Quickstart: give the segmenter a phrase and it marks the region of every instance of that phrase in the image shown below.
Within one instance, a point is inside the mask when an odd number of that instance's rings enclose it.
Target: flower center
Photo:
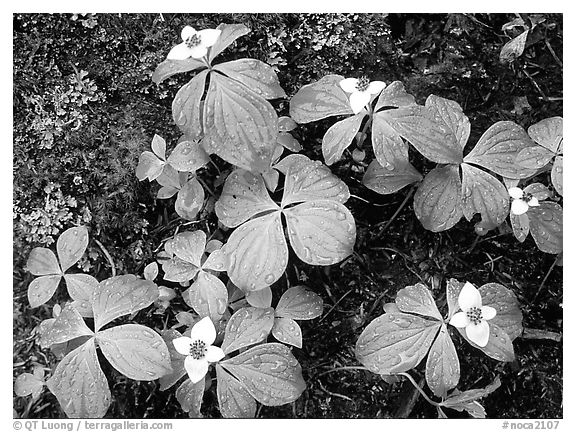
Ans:
[[[369,79],[365,76],[363,76],[359,78],[356,85],[356,89],[361,92],[366,91],[370,83]]]
[[[203,341],[199,340],[196,340],[191,344],[190,349],[190,353],[189,355],[193,358],[197,360],[201,359],[205,357],[205,353],[207,350],[206,345]]]
[[[525,202],[529,202],[533,197],[533,195],[529,193],[524,192],[523,194],[523,198],[522,198]]]
[[[476,307],[471,307],[466,313],[466,314],[470,321],[476,325],[478,325],[482,320],[482,312],[480,308]]]
[[[185,40],[185,42],[188,48],[192,48],[199,45],[201,43],[201,39],[199,35],[198,34],[194,34]]]

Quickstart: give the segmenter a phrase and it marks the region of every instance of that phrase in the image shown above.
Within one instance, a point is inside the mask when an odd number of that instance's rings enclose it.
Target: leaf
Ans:
[[[541,146],[549,150],[554,153],[556,153],[560,150],[563,139],[563,117],[549,117],[529,127],[527,132],[530,137]]]
[[[523,149],[533,146],[533,142],[522,127],[511,121],[499,121],[491,126],[481,137],[476,145],[468,155],[464,158],[464,162],[479,165],[500,175],[507,178],[519,179],[531,176],[534,172],[534,170],[522,167],[515,163],[518,153]]]
[[[530,231],[534,239],[536,244],[540,250],[547,253],[557,254],[563,251],[563,209],[559,204],[551,202],[543,202],[537,207],[531,207],[527,213],[530,223]]]
[[[221,52],[233,43],[236,39],[249,33],[250,29],[242,24],[223,24],[218,25],[217,29],[222,31],[215,44],[210,48],[208,55],[208,59],[211,64],[213,59]]]
[[[64,272],[73,265],[78,262],[83,255],[88,245],[88,231],[83,225],[78,227],[73,227],[63,232],[58,238],[56,248],[62,272]]]
[[[442,324],[438,335],[431,348],[427,358],[425,375],[427,384],[436,396],[445,398],[448,390],[454,388],[458,383],[460,376],[460,364],[454,344],[449,334],[445,324]]]
[[[406,287],[398,291],[397,296],[395,301],[400,311],[407,313],[412,313],[425,316],[430,317],[439,321],[443,321],[443,319],[428,288],[423,283],[418,283],[415,285]]]
[[[430,95],[426,101],[426,107],[428,107],[435,110],[438,115],[436,118],[437,121],[441,121],[443,126],[449,130],[455,141],[463,150],[467,142],[470,134],[470,124],[469,120],[458,103],[452,100],[439,97],[435,95]],[[451,139],[450,144],[453,143]]]
[[[300,152],[302,149],[302,147],[298,140],[289,133],[279,132],[277,142],[284,147],[292,152]]]
[[[303,379],[300,365],[286,346],[276,343],[268,343],[256,346],[232,358],[220,362],[220,365],[237,378],[257,401],[267,406],[278,406],[293,402],[300,396],[307,386]]]
[[[201,267],[201,260],[203,256],[206,244],[206,235],[202,230],[197,230],[192,232],[190,231],[178,233],[171,239],[166,242],[165,249],[168,253],[172,253],[180,259],[193,264],[197,267]]]
[[[461,182],[457,165],[447,165],[435,168],[427,174],[414,196],[414,211],[417,217],[426,229],[435,232],[443,231],[452,227],[461,219],[463,212],[461,198]]]
[[[208,155],[202,147],[201,147],[199,142],[185,140],[180,142],[179,142],[168,158],[168,163],[178,171],[194,173],[200,168],[206,165],[210,160]]]
[[[94,292],[92,300],[95,330],[98,331],[104,325],[121,316],[131,314],[144,308],[150,305],[158,298],[159,294],[158,288],[153,282],[140,279],[133,275],[123,275],[109,278],[99,283],[98,287]]]
[[[320,200],[328,200],[343,203],[347,201],[350,196],[348,188],[345,183],[336,176],[332,174],[328,168],[319,161],[313,161],[303,155],[297,154],[287,156],[274,167],[286,176],[282,201],[282,208],[291,204],[305,201]]]
[[[196,383],[192,383],[190,379],[187,379],[179,386],[176,392],[176,397],[184,412],[188,413],[190,418],[203,418],[200,411],[201,407],[205,388],[205,380],[202,379]]]
[[[228,276],[235,285],[245,291],[256,291],[271,285],[281,277],[286,268],[288,257],[288,249],[281,222],[280,212],[274,212],[247,222],[235,230],[229,238],[225,246],[229,261]]]
[[[151,147],[155,155],[159,158],[164,161],[166,158],[165,154],[166,150],[166,141],[160,136],[156,134],[155,134],[152,140]]]
[[[494,324],[507,333],[512,341],[517,337],[521,335],[523,330],[522,321],[522,313],[519,306],[518,301],[513,291],[497,283],[489,283],[480,287],[479,291],[481,295],[483,305],[490,306],[497,310],[496,316],[492,319],[488,321],[490,325]]]
[[[559,195],[563,196],[563,156],[556,156],[551,172],[551,181],[554,187]]]
[[[177,352],[173,344],[173,340],[183,335],[181,333],[173,329],[167,329],[160,332],[165,343],[169,353],[172,372],[162,376],[159,380],[161,390],[163,391],[171,387],[183,377],[186,373],[184,366],[184,361],[186,357]]]
[[[288,289],[281,297],[276,307],[275,313],[277,317],[281,317],[302,320],[310,320],[318,317],[322,314],[323,308],[323,303],[322,298],[315,293],[307,289],[303,286],[296,286]]]
[[[203,205],[205,196],[203,187],[199,182],[196,177],[192,177],[182,188],[178,193],[175,204],[175,209],[178,215],[187,220],[195,220]]]
[[[103,418],[111,404],[111,396],[107,381],[99,364],[93,339],[91,339],[65,356],[56,368],[52,376],[47,382],[48,389],[56,396],[61,407],[69,418]]]
[[[96,339],[103,353],[114,368],[124,375],[133,380],[152,381],[172,372],[169,351],[163,339],[154,331],[142,325],[136,324],[126,324],[99,331],[96,335]]]
[[[524,242],[530,231],[529,219],[527,214],[517,215],[510,213],[510,220],[514,235],[520,242]]]
[[[76,301],[77,305],[76,307],[83,316],[91,317],[93,314],[91,303],[92,297],[94,292],[98,287],[99,282],[92,276],[85,274],[65,274],[64,277],[70,297]]]
[[[251,396],[243,385],[218,364],[216,364],[217,386],[217,395],[220,411],[224,418],[254,418],[256,413],[256,400]]]
[[[180,130],[188,137],[195,140],[202,138],[201,108],[202,110],[201,99],[205,91],[205,85],[208,74],[208,70],[203,70],[197,74],[186,84],[179,89],[174,98],[172,104],[172,114],[174,121]]]
[[[373,160],[368,167],[362,181],[363,184],[370,189],[380,194],[390,194],[398,191],[408,185],[422,180],[422,176],[410,163],[397,166],[390,165],[389,168],[384,168],[377,160]]]
[[[552,196],[550,189],[541,183],[532,183],[528,185],[524,188],[524,192],[531,195],[535,197],[540,201],[546,200]]]
[[[529,30],[527,29],[522,33],[506,43],[502,48],[500,54],[500,63],[511,63],[517,58],[521,56],[524,51]]]
[[[220,249],[213,251],[202,265],[202,270],[211,270],[217,272],[227,271],[228,267],[228,258],[224,249]],[[208,247],[206,251],[208,253]]]
[[[253,291],[247,292],[245,296],[250,306],[262,308],[268,308],[271,306],[272,298],[272,293],[270,287],[266,287],[257,291]]]
[[[400,136],[393,128],[388,121],[388,111],[376,113],[373,117],[373,122],[371,128],[372,145],[376,159],[383,167],[392,170],[396,167],[402,167],[409,165],[408,152],[408,145],[404,142]]]
[[[165,165],[161,175],[156,179],[159,184],[164,187],[173,188],[179,191],[184,182],[181,181],[181,176],[175,168],[168,164],[169,165]]]
[[[366,367],[373,372],[382,375],[388,375],[406,371],[418,365],[426,355],[441,325],[438,321],[432,321],[415,315],[400,313],[386,313],[372,321],[363,331],[357,341],[355,350],[357,359]]]
[[[336,162],[341,158],[344,151],[352,142],[359,130],[366,113],[361,111],[360,113],[337,122],[328,129],[322,140],[322,152],[326,165],[331,165]]]
[[[34,308],[38,307],[45,303],[52,298],[61,280],[61,275],[50,275],[42,276],[33,280],[28,287],[27,295],[31,307]]]
[[[522,167],[535,170],[540,169],[544,167],[551,161],[554,156],[554,153],[547,149],[543,147],[537,146],[533,146],[522,149],[518,154],[515,163]]]
[[[17,377],[14,383],[14,393],[18,396],[23,397],[31,395],[33,400],[38,399],[43,389],[45,383],[43,379],[40,379],[29,373],[23,373]]]
[[[442,406],[454,409],[461,411],[464,409],[462,405],[472,402],[474,402],[489,395],[489,394],[493,392],[500,387],[501,383],[499,377],[496,377],[492,383],[481,389],[473,389],[462,392],[455,394],[454,393],[444,401],[440,402],[440,406]]]
[[[144,278],[147,280],[154,281],[158,275],[158,266],[157,262],[151,262],[145,266],[143,273]]]
[[[461,290],[465,283],[459,281],[453,278],[452,278],[447,282],[446,289],[446,299],[448,307],[448,314],[447,321],[449,321],[452,317],[460,308],[458,301],[459,294]]]
[[[277,115],[270,103],[243,85],[220,74],[212,74],[204,106],[204,130],[206,135],[202,142],[206,151],[216,154],[228,162],[244,169],[255,172],[264,172],[270,167],[274,150],[278,136]]]
[[[468,343],[474,347],[482,351],[490,357],[503,362],[510,362],[514,361],[515,357],[514,349],[510,338],[507,333],[496,325],[489,321],[490,335],[487,345],[483,347],[478,346],[467,337],[464,328],[457,328],[462,337],[467,340]]]
[[[266,99],[286,98],[286,94],[280,85],[276,73],[272,67],[265,63],[259,60],[248,58],[241,59],[219,64],[213,68],[219,71],[231,78],[243,84],[248,88],[254,91],[260,96]]]
[[[47,347],[52,345],[66,342],[82,336],[93,336],[94,332],[85,324],[84,320],[76,309],[72,306],[68,304],[61,312],[49,328],[47,332],[42,335],[42,345]]]
[[[274,321],[274,325],[272,329],[272,333],[275,338],[280,342],[287,344],[292,345],[298,348],[302,348],[302,332],[300,327],[297,322],[290,318],[283,318],[277,317]]]
[[[509,213],[509,195],[507,190],[502,183],[490,174],[466,163],[461,163],[462,177],[462,206],[463,214],[469,222],[476,213],[480,213],[482,218],[482,222],[494,227],[498,226],[505,220]]]
[[[274,308],[268,308],[264,309],[262,308],[247,307],[239,310],[232,315],[227,324],[223,343],[221,347],[226,354],[230,353],[241,348],[253,345],[266,339],[270,332],[274,324]]]
[[[290,243],[296,254],[303,261],[312,265],[329,265],[337,263],[352,254],[356,238],[356,228],[354,218],[348,209],[338,202],[328,201],[311,201],[283,210],[286,220]]]
[[[404,84],[400,81],[394,81],[387,86],[380,94],[374,110],[376,111],[386,107],[402,107],[411,105],[415,105],[415,97],[405,92]]]
[[[35,276],[52,275],[59,275],[61,272],[56,256],[49,248],[37,247],[31,251],[26,264],[26,269]]]
[[[232,228],[240,225],[249,219],[263,212],[278,209],[278,205],[271,199],[266,189],[265,183],[261,177],[244,170],[236,170],[227,177],[220,199],[215,204],[216,214],[220,222],[226,226]]]
[[[280,132],[289,132],[297,128],[297,124],[291,117],[287,116],[280,116],[278,120],[278,128]]]
[[[162,266],[164,273],[164,280],[168,281],[177,282],[186,282],[192,280],[197,274],[200,269],[195,265],[185,261],[177,257],[176,257],[163,263]]]
[[[204,271],[200,271],[196,280],[190,287],[190,303],[195,311],[202,317],[210,317],[213,322],[217,322],[226,311],[228,299],[228,293],[225,286],[222,281],[215,276]]]
[[[290,100],[290,117],[299,124],[308,123],[332,116],[353,114],[347,95],[342,89],[339,84],[345,77],[338,75],[327,75],[318,81],[303,86],[299,90]]]
[[[158,85],[167,78],[176,74],[187,72],[206,67],[205,63],[197,59],[191,58],[184,60],[165,60],[157,66],[152,76],[152,81]]]

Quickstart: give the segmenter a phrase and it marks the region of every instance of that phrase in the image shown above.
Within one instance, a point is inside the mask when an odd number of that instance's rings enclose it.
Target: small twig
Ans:
[[[562,334],[554,332],[544,330],[528,328],[524,328],[523,332],[521,337],[525,339],[532,339],[543,340],[541,339],[551,340],[559,343],[562,339]]]
[[[549,42],[547,38],[545,39],[545,43],[548,49],[555,60],[561,68],[563,68],[563,64],[561,60],[559,59]]]
[[[557,263],[559,258],[558,259],[558,255],[550,267],[544,278],[541,283],[536,293],[530,303],[531,306],[533,304],[543,288],[547,280]]]
[[[392,223],[395,219],[400,213],[405,206],[412,195],[416,189],[416,188],[417,187],[413,186],[412,187],[401,204],[396,211],[392,216],[378,232],[375,238],[378,239],[382,234]]]
[[[547,101],[549,100],[538,84],[535,80],[526,70],[527,69],[522,69],[522,71],[529,79],[535,87],[545,101]]]
[[[318,323],[321,323],[336,307],[345,297],[353,291],[351,288],[350,290],[343,295],[331,308],[320,320]]]
[[[324,375],[335,372],[343,370],[359,370],[368,371],[370,370],[365,367],[361,366],[344,366],[336,368],[335,368],[325,371],[314,376],[314,378],[317,378]]]
[[[324,387],[320,381],[318,383],[321,389],[328,394],[332,396],[338,397],[349,401],[355,404],[354,400],[347,396],[339,394],[339,393],[332,392],[328,390]]]
[[[116,269],[112,258],[110,254],[104,246],[99,240],[95,239],[94,240],[101,249],[104,254],[109,262],[111,267],[111,269],[112,277],[116,276]]]

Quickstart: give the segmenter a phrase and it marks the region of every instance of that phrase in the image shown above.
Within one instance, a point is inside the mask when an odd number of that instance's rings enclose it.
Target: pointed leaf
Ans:
[[[518,239],[519,242],[524,242],[528,235],[530,231],[530,226],[529,219],[527,214],[517,215],[510,213],[510,220],[513,231],[514,236]]]
[[[165,162],[161,160],[153,153],[148,151],[145,151],[140,155],[138,164],[136,170],[136,177],[141,181],[148,179],[150,182],[156,179],[162,174],[165,164]]]
[[[176,257],[163,263],[162,266],[164,273],[165,273],[163,279],[167,281],[178,282],[186,282],[192,280],[196,276],[200,269],[200,268],[195,265],[185,261],[177,257]]]
[[[559,195],[563,196],[563,156],[557,156],[554,161],[551,173],[551,181],[554,187]]]
[[[158,266],[157,262],[151,262],[144,268],[143,275],[146,280],[154,281],[158,275]]]
[[[172,113],[174,121],[180,130],[188,137],[192,139],[197,140],[202,137],[201,108],[201,99],[205,91],[205,87],[206,79],[209,71],[205,70],[197,74],[186,84],[179,89],[172,103]]]
[[[197,59],[189,58],[185,60],[165,60],[157,66],[152,76],[152,81],[158,85],[167,78],[176,74],[187,72],[206,67],[205,63]]]
[[[267,211],[276,210],[280,207],[270,198],[264,182],[261,176],[256,175],[244,170],[236,170],[227,177],[221,196],[215,206],[216,215],[221,223],[230,228],[236,227],[258,214]]]
[[[159,378],[160,390],[163,391],[171,387],[179,381],[186,373],[184,366],[184,360],[187,357],[177,352],[172,341],[177,338],[182,337],[181,333],[173,329],[166,329],[161,332],[161,335],[166,345],[169,352],[172,372]]]
[[[256,400],[251,396],[243,385],[218,364],[216,365],[217,385],[217,395],[220,411],[224,418],[254,418],[256,413]]]
[[[156,134],[155,134],[152,141],[151,146],[152,149],[154,153],[157,157],[163,161],[166,159],[166,141],[160,136]]]
[[[302,149],[302,147],[298,140],[289,133],[279,132],[277,142],[284,147],[292,152],[300,152]]]
[[[185,140],[180,142],[172,152],[168,158],[168,163],[178,171],[194,173],[200,168],[206,165],[210,160],[208,155],[198,142]]]
[[[229,238],[225,248],[229,259],[228,276],[234,284],[244,291],[255,291],[271,285],[279,279],[285,271],[288,259],[288,249],[281,222],[280,212],[274,212],[247,222],[235,230]]]
[[[489,283],[482,286],[478,289],[481,295],[483,305],[490,306],[497,310],[496,316],[492,319],[488,321],[490,325],[494,324],[507,333],[512,341],[517,337],[521,335],[523,330],[522,323],[522,313],[519,307],[518,301],[513,291],[497,283]]]
[[[388,375],[406,371],[417,366],[426,355],[441,325],[438,321],[429,320],[415,315],[400,313],[386,313],[372,321],[364,330],[358,339],[355,350],[357,359],[366,367],[373,372],[382,375]]]
[[[322,139],[322,152],[326,165],[331,165],[336,162],[341,158],[344,151],[352,142],[359,130],[366,113],[361,111],[360,113],[336,123],[329,128]]]
[[[482,136],[476,145],[468,155],[464,158],[464,162],[479,165],[496,173],[505,177],[517,179],[531,176],[534,172],[534,170],[522,167],[515,163],[518,153],[523,149],[533,146],[533,142],[522,127],[511,121],[499,121],[491,126]]]
[[[391,165],[387,168],[382,167],[377,160],[373,160],[368,167],[362,181],[365,186],[374,191],[380,194],[390,194],[398,191],[408,185],[422,180],[422,175],[409,163],[396,166]]]
[[[219,64],[214,67],[214,69],[220,71],[229,77],[243,84],[250,89],[254,91],[263,98],[268,99],[284,98],[286,95],[279,83],[276,73],[272,67],[265,63],[259,60],[248,58],[241,59]]]
[[[437,119],[450,131],[455,143],[456,141],[463,150],[467,142],[470,134],[470,124],[469,120],[458,103],[452,100],[439,97],[431,94],[427,99],[426,106],[435,110],[438,115]]]
[[[227,271],[228,267],[228,257],[223,249],[218,249],[211,253],[206,260],[202,265],[202,270],[211,270],[217,272]],[[206,251],[208,253],[208,247]]]
[[[425,228],[434,232],[444,231],[452,227],[461,219],[463,212],[461,198],[461,183],[458,166],[454,165],[448,165],[435,168],[427,174],[414,196],[414,210],[417,217]]]
[[[278,120],[278,127],[280,132],[289,132],[297,128],[297,124],[291,117],[287,116],[280,116]]]
[[[196,267],[200,267],[206,244],[206,235],[202,230],[197,230],[192,232],[182,232],[177,234],[171,239],[166,242],[165,246],[165,250],[175,255],[180,259],[195,265]]]
[[[174,188],[178,190],[182,187],[181,176],[175,168],[170,165],[165,165],[162,171],[161,175],[158,176],[156,180],[161,186],[165,187]]]
[[[204,204],[205,193],[203,188],[196,177],[192,177],[181,189],[178,193],[175,204],[175,209],[178,215],[187,220],[195,220]]]
[[[205,388],[205,380],[202,379],[196,383],[192,383],[190,379],[187,379],[180,385],[176,391],[176,397],[184,412],[188,413],[190,418],[203,418],[200,411],[201,407]]]
[[[242,24],[223,24],[218,25],[217,29],[222,31],[216,43],[210,48],[208,55],[208,59],[211,64],[212,60],[221,52],[233,43],[236,39],[249,33],[250,29]]]
[[[157,195],[157,199],[168,199],[174,196],[179,190],[179,188],[175,188],[170,186],[163,186],[158,190]]]
[[[62,271],[63,272],[79,261],[86,249],[88,244],[88,231],[83,225],[78,227],[73,227],[63,232],[59,237],[57,241],[57,252]]]
[[[48,389],[56,396],[62,408],[69,418],[103,418],[111,404],[111,396],[107,380],[102,371],[98,361],[94,340],[91,339],[65,356],[58,365],[52,376],[47,382]]]
[[[266,287],[262,289],[257,291],[251,291],[246,293],[246,299],[250,305],[250,306],[262,308],[268,308],[271,306],[272,298],[272,293],[270,287]]]
[[[532,183],[528,185],[524,188],[524,192],[531,195],[535,197],[540,201],[544,201],[552,196],[550,189],[541,183]]]
[[[528,128],[528,135],[541,146],[555,153],[559,151],[563,140],[563,117],[550,117],[552,118],[547,118],[533,125]]]
[[[404,142],[400,136],[393,128],[388,121],[388,111],[376,113],[373,117],[373,121],[371,129],[372,144],[376,160],[385,168],[392,170],[396,167],[402,167],[409,164],[408,153],[408,145]]]
[[[256,346],[230,359],[223,361],[219,364],[237,378],[257,401],[267,406],[274,406],[283,405],[295,401],[305,389],[306,385],[303,379],[300,365],[286,346],[276,343],[269,343]]]
[[[452,317],[460,308],[458,302],[458,298],[461,290],[465,283],[459,281],[453,278],[452,278],[447,282],[446,289],[446,299],[448,307],[448,314],[447,321],[449,321]]]
[[[457,409],[456,406],[467,403],[476,401],[480,399],[485,397],[500,387],[501,382],[498,376],[492,383],[481,389],[473,389],[462,392],[461,393],[453,394],[444,401],[439,404],[442,406]]]
[[[446,325],[442,324],[440,331],[430,350],[427,358],[425,375],[427,384],[436,396],[445,398],[448,390],[454,388],[458,383],[460,376],[460,364],[454,344],[448,332]]]
[[[31,307],[34,308],[38,307],[50,300],[54,294],[61,280],[61,276],[59,275],[50,275],[42,276],[33,280],[28,287],[27,295]]]
[[[356,238],[356,230],[355,221],[351,213],[342,203],[330,201],[309,201],[283,210],[287,223],[287,227],[290,243],[296,254],[303,261],[312,265],[331,265],[339,262],[352,254]]]
[[[189,291],[190,299],[190,303],[195,311],[202,317],[210,317],[213,322],[217,322],[222,316],[227,309],[228,293],[223,282],[215,276],[204,271],[200,271],[196,280],[191,286]]]
[[[70,297],[76,301],[75,307],[76,307],[82,316],[91,317],[93,314],[91,303],[92,297],[94,292],[98,287],[99,282],[92,276],[85,274],[65,274],[64,277]]]
[[[480,213],[482,217],[482,222],[490,226],[495,227],[499,225],[505,220],[509,213],[509,195],[507,190],[502,183],[490,174],[473,166],[464,163],[461,164],[462,176],[462,209],[464,215],[469,222],[476,213]]]
[[[33,400],[37,399],[40,395],[43,389],[44,385],[44,379],[39,379],[32,374],[28,373],[23,373],[17,377],[14,383],[14,391],[17,396],[23,397],[31,395]]]
[[[280,342],[287,344],[292,345],[298,348],[302,348],[302,332],[300,327],[297,322],[290,318],[281,318],[279,317],[274,319],[274,325],[272,329],[272,333],[275,338]]]
[[[270,103],[243,85],[220,74],[212,74],[204,106],[204,130],[206,135],[202,142],[204,149],[210,153],[215,153],[226,161],[244,169],[255,172],[264,172],[270,167],[274,150],[278,136],[277,115]]]
[[[563,247],[563,209],[559,204],[551,202],[543,202],[537,207],[531,207],[527,214],[530,222],[530,231],[539,249],[544,252],[554,254],[562,253]]]
[[[49,346],[60,343],[63,343],[82,336],[91,336],[95,334],[87,326],[78,311],[73,306],[69,305],[62,310],[60,314],[52,324],[47,332],[42,335],[42,346]]]
[[[511,63],[517,58],[521,56],[524,51],[529,30],[527,29],[522,33],[506,43],[502,48],[500,54],[500,63]]]
[[[247,307],[239,310],[232,315],[227,324],[223,343],[221,347],[227,355],[228,354],[241,348],[253,345],[266,339],[270,332],[274,324],[274,308],[268,308],[264,309],[262,308]]]
[[[460,334],[469,344],[483,352],[490,357],[503,362],[510,362],[514,361],[515,357],[514,349],[510,338],[507,333],[496,325],[488,321],[490,330],[490,336],[487,345],[483,347],[478,346],[467,337],[464,328],[459,328],[457,329]]]
[[[152,381],[172,372],[168,348],[160,335],[145,326],[137,324],[124,324],[98,332],[96,338],[103,353],[114,368],[124,375],[134,380]]]
[[[423,283],[418,283],[415,285],[406,287],[398,291],[396,299],[396,303],[400,311],[407,313],[412,313],[433,318],[439,321],[443,321],[443,319],[428,288]]]
[[[525,168],[536,170],[544,167],[551,161],[555,154],[549,150],[543,147],[537,146],[533,146],[522,149],[517,155],[515,163]]]
[[[398,81],[395,81],[391,83],[381,92],[375,107],[375,112],[385,107],[402,107],[416,104],[414,96],[407,93],[402,82]]]
[[[26,269],[35,276],[52,275],[59,275],[61,272],[56,256],[49,248],[38,247],[31,250],[26,265]]]
[[[104,325],[121,316],[130,314],[140,310],[150,305],[158,298],[159,294],[158,288],[153,282],[140,279],[133,275],[123,275],[109,278],[101,282],[95,291],[92,300],[95,330],[98,331]]]
[[[347,95],[342,89],[339,84],[345,77],[338,75],[326,75],[320,80],[310,84],[305,85],[290,99],[290,117],[298,123],[308,123],[332,116],[353,114]]]
[[[303,286],[296,286],[288,289],[281,297],[276,308],[275,313],[277,317],[281,317],[302,320],[311,320],[321,315],[323,310],[323,303],[322,298],[315,293],[307,289]]]

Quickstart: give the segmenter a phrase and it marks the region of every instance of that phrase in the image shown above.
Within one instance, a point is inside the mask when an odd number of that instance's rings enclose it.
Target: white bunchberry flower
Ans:
[[[539,206],[538,199],[532,195],[517,187],[513,187],[508,190],[509,194],[512,199],[511,208],[511,213],[515,215],[521,215],[527,212],[530,207]]]
[[[370,101],[372,96],[379,94],[387,85],[381,81],[372,81],[371,83],[367,77],[362,77],[360,78],[345,78],[339,83],[341,87],[346,93],[350,93],[349,102],[354,114],[358,114]]]
[[[484,348],[488,342],[490,334],[488,321],[496,316],[496,309],[490,306],[482,306],[482,300],[480,292],[470,283],[466,282],[464,286],[461,290],[458,299],[458,303],[461,310],[453,315],[449,323],[458,328],[464,328],[468,338],[477,345]]]
[[[207,54],[208,48],[214,45],[221,34],[221,30],[215,29],[208,29],[197,31],[192,26],[185,26],[181,33],[181,37],[183,42],[172,48],[167,57],[170,60],[185,60],[191,57],[196,59],[204,57]]]
[[[196,383],[203,379],[208,371],[209,363],[219,362],[225,355],[221,348],[212,345],[216,338],[216,331],[214,325],[209,317],[205,317],[194,325],[192,328],[190,337],[182,336],[173,340],[174,348],[181,354],[186,356],[184,366],[192,383]]]

